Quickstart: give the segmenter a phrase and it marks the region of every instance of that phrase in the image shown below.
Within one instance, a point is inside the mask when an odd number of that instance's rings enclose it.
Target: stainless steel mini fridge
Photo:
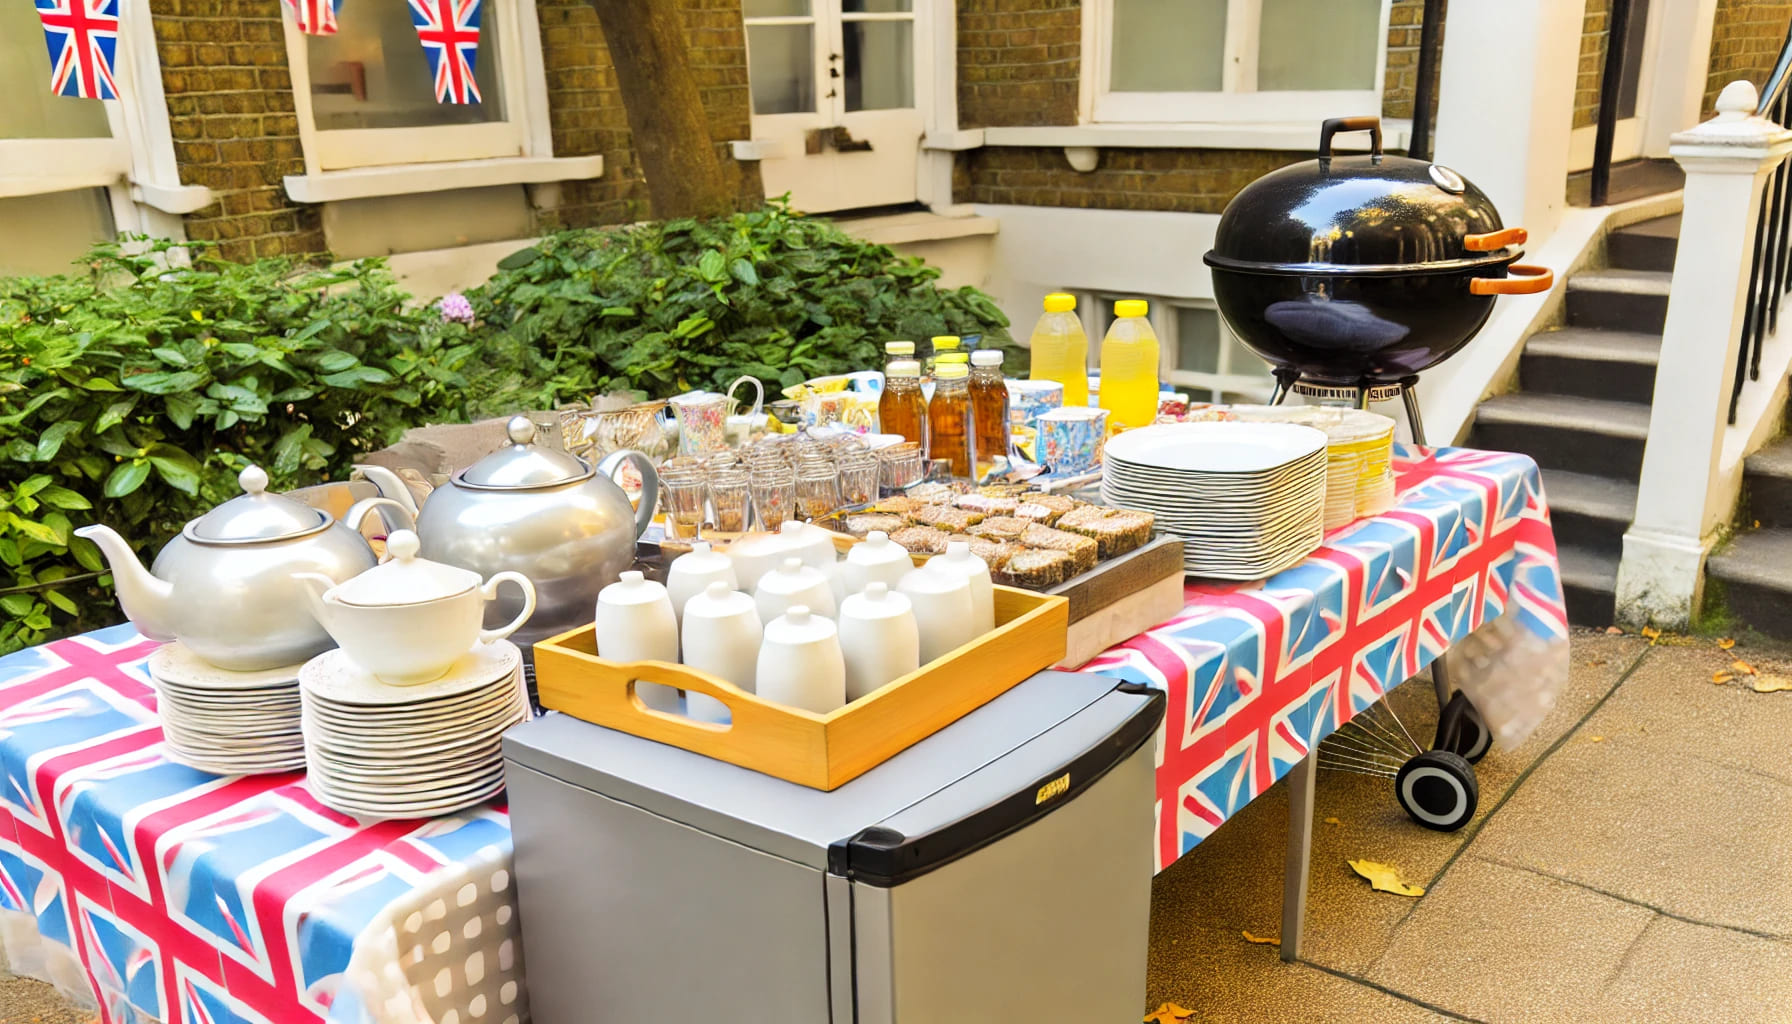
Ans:
[[[1154,742],[1165,708],[1161,692],[1099,676],[1044,672],[834,792],[823,792],[554,713],[515,728],[504,739],[527,981],[535,1024],[644,1024],[664,1020],[711,1019],[768,1024],[988,1024],[1001,1021],[1078,1024],[1136,1021],[1143,1003],[1152,869]]]

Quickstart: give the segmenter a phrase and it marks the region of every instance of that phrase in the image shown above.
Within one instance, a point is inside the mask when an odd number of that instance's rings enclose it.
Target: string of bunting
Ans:
[[[118,44],[121,0],[33,0],[45,33],[51,69],[51,91],[57,95],[89,99],[116,100],[119,95],[115,72]],[[483,0],[406,0],[431,71],[437,103],[466,104],[483,102],[475,76]],[[282,0],[302,34],[328,37],[338,32],[338,16],[343,0]]]

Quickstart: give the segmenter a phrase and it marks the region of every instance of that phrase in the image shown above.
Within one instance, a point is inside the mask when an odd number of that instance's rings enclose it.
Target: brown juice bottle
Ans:
[[[1000,351],[980,350],[972,353],[969,391],[975,427],[975,448],[979,462],[978,473],[979,478],[990,468],[995,458],[1009,455],[1009,403],[1007,390],[1001,367],[1003,356]]]
[[[928,403],[929,459],[949,462],[951,475],[958,478],[970,478],[975,465],[975,433],[968,385],[969,367],[961,363],[936,364],[934,372],[935,391]]]
[[[920,367],[917,361],[910,359],[899,359],[890,361],[885,371],[885,385],[879,401],[880,431],[887,434],[899,434],[908,440],[920,444],[926,450],[928,435],[928,405],[920,385]]]

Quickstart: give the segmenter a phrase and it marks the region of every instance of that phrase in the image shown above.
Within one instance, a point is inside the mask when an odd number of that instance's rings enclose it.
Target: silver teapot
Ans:
[[[658,496],[658,477],[649,458],[633,450],[615,451],[595,467],[571,453],[535,445],[536,426],[528,417],[513,417],[506,427],[510,444],[457,473],[427,496],[416,518],[422,558],[468,569],[486,579],[503,572],[519,572],[533,582],[538,598],[536,613],[513,638],[526,645],[592,622],[597,594],[633,564],[636,541],[651,522]],[[638,511],[611,476],[624,460],[635,462],[644,486]],[[487,605],[486,626],[497,626],[514,619],[522,608],[522,598],[506,592]],[[389,474],[368,472],[368,479],[382,485],[381,493],[403,501],[408,495],[386,494],[395,479]]]
[[[411,518],[398,503],[382,497],[359,500],[340,522],[321,510],[267,490],[268,476],[260,467],[248,466],[238,476],[244,493],[192,521],[158,553],[151,569],[145,569],[127,542],[111,528],[94,524],[74,531],[98,545],[112,573],[121,607],[140,632],[155,640],[178,640],[203,661],[227,670],[254,671],[298,664],[336,645],[307,611],[308,594],[295,573],[317,573],[341,582],[375,566],[377,559],[358,529],[367,513],[383,506],[397,513],[388,521],[407,527]]]

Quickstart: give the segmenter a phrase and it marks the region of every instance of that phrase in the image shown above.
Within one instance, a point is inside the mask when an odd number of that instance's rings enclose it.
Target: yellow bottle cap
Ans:
[[[959,379],[968,377],[969,367],[960,361],[937,365],[934,371],[935,380],[944,379]]]
[[[918,377],[920,373],[920,366],[917,361],[909,360],[898,360],[890,363],[886,370],[886,376],[893,377]]]
[[[890,341],[885,344],[885,352],[890,355],[912,355],[915,351],[915,344],[911,341]]]
[[[932,346],[935,351],[955,350],[960,347],[961,339],[957,336],[936,336],[931,339]]]
[[[1116,301],[1114,309],[1117,317],[1142,317],[1148,314],[1148,303],[1144,300],[1134,299]]]
[[[1053,293],[1045,296],[1043,306],[1045,312],[1067,312],[1074,311],[1076,307],[1076,296],[1066,293]]]
[[[948,351],[939,354],[935,360],[936,365],[957,364],[969,364],[969,353]]]

